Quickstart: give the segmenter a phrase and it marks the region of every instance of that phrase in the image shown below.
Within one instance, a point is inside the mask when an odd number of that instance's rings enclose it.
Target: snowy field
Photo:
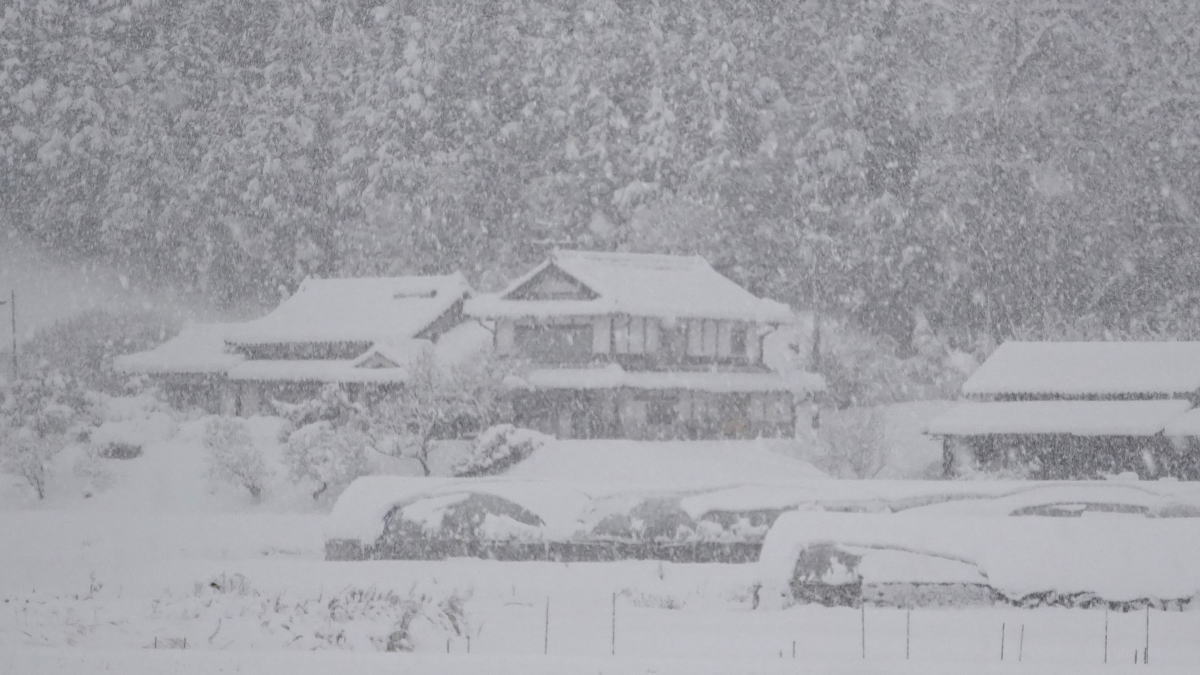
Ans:
[[[1135,651],[1146,648],[1146,613],[988,607],[963,609],[823,608],[753,609],[759,566],[644,562],[590,563],[499,562],[461,559],[439,562],[325,562],[322,553],[327,511],[277,477],[263,504],[207,484],[194,420],[149,441],[142,457],[113,463],[110,487],[85,498],[89,484],[69,471],[70,455],[64,456],[63,479],[42,504],[28,498],[14,481],[0,485],[0,673],[318,673],[341,668],[363,673],[791,673],[802,669],[822,673],[1111,672],[1114,664],[1132,664]],[[942,483],[947,491],[996,496],[911,508],[912,517],[956,514],[1000,519],[1029,503],[1080,499],[1069,486],[1025,493],[1008,484]],[[1200,611],[1149,612],[1152,671],[1191,673],[1200,660]],[[812,479],[813,490],[824,500],[841,492],[860,500],[911,499],[929,485],[891,481],[844,483]],[[1192,485],[1107,486],[1124,501],[1155,507],[1161,499],[1147,490],[1190,494]],[[394,628],[411,614],[406,653],[384,653]],[[548,456],[525,471],[550,475],[564,470]],[[273,424],[263,419],[254,429],[263,444],[274,438]],[[1106,623],[1109,666],[1104,666]]]
[[[829,672],[951,672],[980,664],[999,664],[1003,623],[1006,662],[1020,660],[1032,672],[1089,672],[1104,659],[1106,620],[1109,624],[1108,655],[1112,663],[1132,663],[1134,651],[1145,648],[1145,614],[1079,610],[962,609],[915,610],[802,607],[779,611],[752,610],[750,587],[754,565],[681,565],[635,562],[583,564],[505,563],[484,561],[331,563],[320,561],[318,516],[97,514],[27,511],[0,516],[0,596],[0,652],[23,673],[120,671],[177,672],[314,672],[342,665],[373,673],[405,664],[404,672],[794,672],[793,641],[797,660]],[[398,615],[386,597],[414,594],[435,597],[456,594],[464,600],[458,632],[431,624],[416,631],[418,655],[372,655]],[[1150,612],[1152,665],[1186,668],[1200,662],[1200,612]],[[296,671],[297,653],[314,649],[357,653],[318,656]],[[147,653],[157,639],[160,647],[187,645],[187,651]],[[910,619],[909,664],[905,664],[906,619]],[[613,628],[613,593],[617,596],[615,650]],[[866,625],[866,660],[863,656],[862,619]]]

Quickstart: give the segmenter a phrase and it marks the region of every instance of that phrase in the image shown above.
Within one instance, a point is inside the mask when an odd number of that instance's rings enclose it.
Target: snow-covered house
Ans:
[[[824,387],[820,378],[805,372],[775,372],[764,364],[764,339],[796,318],[791,309],[781,303],[757,297],[714,270],[702,257],[557,250],[545,261],[494,296],[473,298],[466,305],[467,314],[493,323],[495,354],[522,362],[521,372],[509,381],[516,422],[565,438],[735,438],[794,435],[798,402],[811,398]]]
[[[326,383],[338,383],[354,389],[403,385],[411,362],[427,355],[445,363],[463,359],[486,348],[491,335],[477,324],[464,320],[462,308],[472,291],[462,274],[435,276],[368,278],[306,279],[292,296],[267,315],[247,322],[228,324],[195,324],[154,350],[119,358],[114,364],[120,370],[148,375],[160,381],[166,389],[185,393],[175,397],[229,414],[251,415],[261,412],[269,400],[293,401],[308,397]]]
[[[1196,461],[1180,453],[1184,444],[1171,441],[1171,429],[1200,399],[1200,342],[1004,342],[961,387],[965,400],[928,424],[927,433],[943,438],[944,468],[948,475],[957,472],[965,461],[1001,466],[1012,460],[1037,464],[1043,477],[1084,478],[1106,473],[1136,471],[1141,475],[1182,474]]]

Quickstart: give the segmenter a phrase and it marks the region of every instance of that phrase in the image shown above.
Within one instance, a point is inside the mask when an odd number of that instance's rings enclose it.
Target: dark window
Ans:
[[[677,420],[677,401],[673,399],[661,398],[663,399],[653,399],[647,402],[647,423],[651,425],[657,425],[662,426],[673,425]]]
[[[592,343],[593,327],[589,324],[574,325],[524,326],[517,326],[514,333],[514,341],[522,354],[540,361],[561,362],[577,362],[589,360],[592,353]]]
[[[734,325],[731,334],[731,356],[735,358],[745,358],[747,355],[747,327],[740,325]]]

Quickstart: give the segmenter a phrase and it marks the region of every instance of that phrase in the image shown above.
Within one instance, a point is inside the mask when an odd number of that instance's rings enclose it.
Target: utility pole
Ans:
[[[7,300],[0,300],[0,306],[7,304],[10,310],[11,340],[11,376],[14,382],[18,377],[17,335],[16,318],[16,309],[15,290],[10,290],[10,298]]]

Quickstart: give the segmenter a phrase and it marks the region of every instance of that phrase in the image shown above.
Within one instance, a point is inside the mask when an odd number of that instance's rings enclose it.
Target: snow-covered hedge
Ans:
[[[1051,597],[1112,603],[1177,602],[1200,594],[1200,519],[1109,516],[1080,518],[933,516],[815,512],[793,512],[780,516],[764,541],[758,568],[762,607],[777,608],[802,600],[851,605],[900,588],[923,590],[939,587],[953,598],[983,601],[994,599],[1015,604],[1039,604]]]
[[[453,467],[452,472],[455,476],[468,477],[499,474],[530,456],[534,451],[554,440],[551,436],[532,430],[519,428],[508,423],[491,427],[483,432],[476,440],[471,454],[463,458]]]

